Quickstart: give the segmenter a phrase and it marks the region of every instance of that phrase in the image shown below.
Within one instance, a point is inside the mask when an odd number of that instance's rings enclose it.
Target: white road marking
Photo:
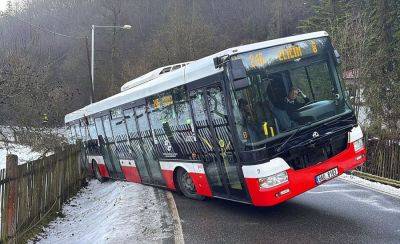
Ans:
[[[167,191],[166,194],[168,205],[171,211],[172,218],[173,220],[174,228],[175,244],[184,244],[184,241],[182,227],[181,222],[177,208],[172,193],[169,191]]]

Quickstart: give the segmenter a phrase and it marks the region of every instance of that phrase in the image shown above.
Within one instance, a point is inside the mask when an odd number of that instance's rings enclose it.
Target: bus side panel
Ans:
[[[172,190],[176,190],[176,188],[174,182],[173,176],[174,172],[174,170],[162,170],[162,174],[166,182],[167,188],[171,189]]]
[[[135,163],[134,160],[120,160],[122,171],[125,176],[126,180],[130,182],[141,183],[141,179]]]
[[[196,187],[197,194],[209,197],[212,197],[212,193],[205,174],[203,173],[189,173],[192,179],[194,184]]]
[[[208,197],[212,197],[212,193],[205,173],[203,165],[200,163],[186,162],[164,161],[160,161],[160,164],[162,171],[163,176],[166,182],[169,189],[176,190],[176,187],[174,183],[173,177],[174,171],[177,167],[181,167],[187,171],[191,177],[196,188],[197,194]]]
[[[99,164],[101,163],[98,163],[99,171],[101,176],[106,178],[110,178],[110,176],[105,164],[103,163]]]
[[[97,165],[101,176],[107,178],[111,177],[110,176],[106,166],[104,162],[104,160],[102,156],[88,156],[88,161],[91,167],[88,167],[93,169],[94,165],[93,166],[93,162],[96,162]]]
[[[85,165],[84,165],[88,172],[88,175],[93,176],[95,175],[94,172],[92,160],[89,158],[92,156],[85,156],[87,160],[85,163]]]

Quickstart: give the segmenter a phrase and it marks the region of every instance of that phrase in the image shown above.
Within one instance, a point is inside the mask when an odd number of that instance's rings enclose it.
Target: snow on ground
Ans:
[[[4,145],[4,143],[0,142],[0,169],[2,169],[6,167],[6,155],[9,154],[14,154],[18,156],[18,163],[21,164],[26,163],[26,162],[38,159],[41,155],[40,153],[33,151],[32,150],[29,146],[24,146],[16,144],[7,144],[7,146]]]
[[[87,187],[80,192],[68,204],[64,205],[62,212],[66,217],[61,218],[59,217],[44,228],[44,232],[38,236],[40,243],[125,243],[160,243],[167,240],[173,240],[173,235],[172,218],[165,197],[164,191],[153,187],[120,181],[100,183],[96,180],[92,180]]]
[[[382,192],[399,197],[400,197],[400,189],[391,186],[368,180],[352,175],[346,174],[342,174],[339,178],[365,187],[368,188],[378,191]]]

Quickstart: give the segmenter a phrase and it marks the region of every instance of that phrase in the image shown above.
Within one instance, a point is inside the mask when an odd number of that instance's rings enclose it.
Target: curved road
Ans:
[[[345,243],[400,243],[400,199],[390,196],[336,179],[320,186],[283,204],[270,208],[259,208],[238,203],[215,199],[204,201],[198,201],[187,199],[177,194],[174,197],[181,221],[185,243]]]

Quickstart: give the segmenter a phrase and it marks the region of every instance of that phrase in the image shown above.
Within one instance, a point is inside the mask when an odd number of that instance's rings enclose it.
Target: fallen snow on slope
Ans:
[[[48,227],[44,228],[44,232],[38,238],[42,238],[38,243],[133,243],[154,242],[159,243],[165,240],[173,240],[173,236],[172,219],[165,199],[165,195],[162,190],[143,185],[125,182],[107,182],[102,184],[95,180],[91,180],[87,188],[84,189],[63,208],[62,212],[66,217],[55,219]]]
[[[26,162],[38,159],[41,155],[40,153],[33,151],[32,150],[29,146],[25,146],[16,144],[10,144],[4,145],[4,143],[0,142],[0,169],[5,168],[6,166],[6,155],[9,154],[14,154],[18,156],[18,163],[21,164],[26,163]]]
[[[387,185],[376,182],[371,181],[352,175],[347,174],[343,174],[338,178],[345,180],[345,181],[349,181],[362,186],[375,190],[387,193],[388,194],[400,197],[400,189]]]

